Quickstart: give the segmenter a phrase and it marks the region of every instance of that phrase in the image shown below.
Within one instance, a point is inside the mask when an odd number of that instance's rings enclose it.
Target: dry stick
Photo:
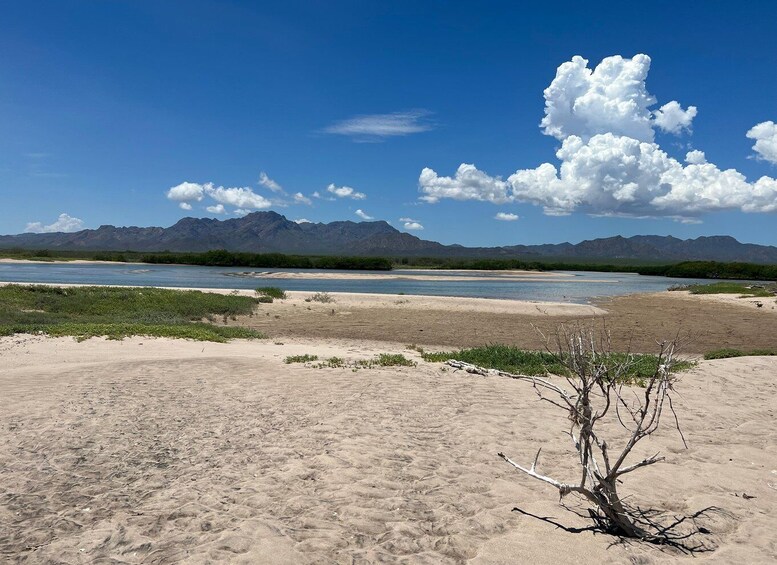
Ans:
[[[616,487],[619,477],[638,469],[665,460],[658,453],[629,466],[623,466],[625,460],[637,442],[653,433],[658,427],[662,412],[664,401],[668,399],[673,413],[669,391],[671,387],[670,375],[676,343],[662,343],[656,370],[647,383],[642,400],[635,398],[637,406],[631,409],[623,395],[623,388],[617,381],[634,362],[628,359],[614,368],[614,374],[604,361],[599,361],[600,353],[593,335],[582,331],[569,336],[562,327],[562,335],[558,337],[559,357],[577,379],[567,376],[566,381],[574,392],[570,392],[546,379],[480,367],[457,360],[448,360],[448,365],[472,374],[501,376],[518,380],[530,381],[541,398],[568,411],[572,426],[569,434],[578,453],[582,474],[579,485],[566,484],[538,472],[537,467],[541,449],[537,453],[530,468],[523,467],[500,452],[498,456],[519,471],[557,488],[561,498],[571,492],[576,492],[594,503],[615,528],[628,536],[646,539],[657,539],[637,524],[624,506]],[[612,465],[610,461],[607,442],[599,439],[593,428],[596,422],[606,414],[611,406],[611,394],[615,396],[616,415],[621,425],[625,426],[618,409],[622,407],[630,415],[634,425],[627,443]],[[597,445],[603,459],[605,471],[603,476],[592,446]],[[541,390],[553,391],[561,397],[561,403],[542,396]],[[595,410],[591,400],[598,395],[603,399],[604,405],[600,410]],[[607,342],[603,341],[602,351],[607,352]],[[578,437],[574,432],[577,426],[580,430]],[[591,487],[585,486],[589,479]]]

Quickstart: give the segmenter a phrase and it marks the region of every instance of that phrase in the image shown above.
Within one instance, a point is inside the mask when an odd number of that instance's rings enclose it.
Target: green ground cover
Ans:
[[[441,362],[454,359],[482,367],[495,369],[517,374],[532,376],[539,376],[549,374],[566,375],[570,374],[558,354],[541,351],[522,350],[512,346],[496,345],[486,346],[447,352],[422,353],[424,360],[431,362]],[[610,353],[603,356],[605,363],[612,367],[628,361],[628,370],[624,376],[626,382],[639,382],[653,375],[657,367],[658,359],[657,355],[643,354]],[[694,364],[687,361],[679,361],[674,365],[676,372],[690,368]]]
[[[745,297],[775,297],[775,292],[769,288],[773,285],[757,285],[755,286],[743,283],[725,282],[718,282],[718,283],[681,286],[679,289],[690,291],[691,294],[736,294]]]
[[[0,287],[0,335],[10,335],[18,333],[41,333],[53,336],[72,336],[84,339],[97,336],[105,336],[114,339],[135,335],[182,338],[221,342],[234,338],[262,338],[261,334],[253,330],[209,323],[219,318],[225,322],[239,315],[250,315],[258,301],[253,297],[151,288],[122,288],[97,286],[68,288],[38,285],[10,285]]]
[[[729,348],[725,348],[706,352],[703,358],[707,360],[722,359],[746,356],[777,356],[777,350],[773,349],[758,349],[747,351]]]
[[[273,299],[287,299],[287,294],[282,288],[269,286],[267,287],[260,287],[255,289],[257,296],[266,297]]]

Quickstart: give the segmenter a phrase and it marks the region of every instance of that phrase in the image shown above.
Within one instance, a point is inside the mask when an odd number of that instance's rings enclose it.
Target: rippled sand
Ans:
[[[586,528],[590,521],[560,506],[554,489],[515,473],[494,455],[501,450],[526,463],[543,446],[542,470],[568,480],[576,476],[565,421],[524,382],[477,377],[422,362],[417,353],[398,344],[345,340],[282,339],[222,344],[133,338],[119,342],[24,337],[0,338],[0,532],[0,561],[31,563],[467,563],[658,563],[663,562],[772,563],[777,557],[777,434],[775,430],[776,358],[744,358],[702,363],[677,384],[678,409],[689,450],[669,426],[643,448],[664,453],[668,461],[629,476],[621,490],[634,494],[633,502],[685,515],[712,505],[722,509],[699,522],[711,532],[696,539],[715,551],[692,557],[648,545],[620,543],[613,537],[584,530],[576,534],[512,509],[548,518],[568,528]],[[350,360],[367,359],[380,352],[402,353],[419,361],[418,367],[361,369],[285,365],[285,356],[307,353]],[[585,510],[570,497],[566,500],[578,514]]]

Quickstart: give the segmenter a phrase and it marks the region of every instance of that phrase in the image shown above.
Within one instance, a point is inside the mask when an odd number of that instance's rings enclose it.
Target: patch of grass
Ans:
[[[375,361],[375,364],[381,366],[416,366],[417,363],[407,358],[402,354],[396,354],[380,353]]]
[[[483,367],[496,369],[512,373],[534,376],[550,374],[566,376],[569,372],[557,354],[541,351],[522,350],[511,346],[497,345],[489,345],[481,347],[448,352],[430,353],[422,353],[423,360],[431,362],[444,362],[451,359],[455,359]],[[605,362],[611,366],[628,361],[630,365],[625,381],[638,383],[652,375],[657,367],[658,359],[656,355],[638,354],[611,353],[605,357]],[[685,361],[675,363],[675,370],[681,371],[692,367],[693,363]]]
[[[318,368],[340,368],[346,366],[346,362],[344,359],[337,357],[331,357],[322,362],[317,365]]]
[[[427,353],[422,353],[423,360],[431,362],[444,362],[451,359],[455,359],[483,367],[496,369],[513,373],[518,373],[532,376],[537,375],[544,375],[548,373],[563,374],[564,368],[557,356],[546,352],[522,350],[514,347],[501,345],[490,345],[486,346],[447,352]]]
[[[257,301],[252,297],[150,288],[75,287],[67,288],[38,285],[10,285],[0,288],[0,335],[11,335],[17,333],[41,333],[53,336],[72,336],[82,339],[98,336],[119,339],[133,335],[182,338],[222,342],[234,338],[264,338],[261,333],[245,328],[216,326],[200,321],[221,316],[224,320],[241,315],[251,314]]]
[[[381,367],[402,366],[414,367],[418,364],[401,354],[394,354],[382,353],[372,359],[358,361],[356,364],[361,367],[371,368],[377,366]]]
[[[306,302],[335,303],[335,299],[329,293],[325,292],[318,292],[310,297],[305,299]]]
[[[774,297],[774,292],[769,290],[762,285],[752,285],[741,283],[723,282],[709,284],[687,285],[679,290],[689,290],[691,294],[736,294],[742,297]]]
[[[707,352],[704,355],[704,359],[708,360],[732,358],[746,356],[777,356],[777,350],[773,349],[758,349],[746,351],[730,348],[723,348]]]
[[[303,355],[289,356],[285,358],[284,362],[287,364],[298,363],[305,363],[314,361],[318,360],[318,355],[313,355],[305,354]]]
[[[255,289],[257,296],[262,297],[268,297],[272,299],[287,299],[288,297],[286,292],[282,289],[278,287],[260,287]]]

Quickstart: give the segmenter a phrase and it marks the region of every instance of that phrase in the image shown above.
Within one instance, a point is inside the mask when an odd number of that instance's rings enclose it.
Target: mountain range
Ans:
[[[255,212],[240,218],[221,220],[206,218],[183,218],[171,227],[118,227],[107,225],[71,233],[43,233],[0,236],[0,248],[101,251],[161,251],[190,252],[220,249],[245,252],[314,255],[348,255],[410,257],[457,257],[482,258],[642,260],[678,261],[689,260],[739,261],[755,263],[777,263],[777,247],[741,243],[730,236],[714,236],[683,240],[670,236],[635,236],[627,238],[619,236],[582,241],[576,244],[571,243],[493,247],[465,247],[458,245],[445,245],[401,232],[384,221],[359,222],[339,221],[328,223],[296,223],[275,212]]]

